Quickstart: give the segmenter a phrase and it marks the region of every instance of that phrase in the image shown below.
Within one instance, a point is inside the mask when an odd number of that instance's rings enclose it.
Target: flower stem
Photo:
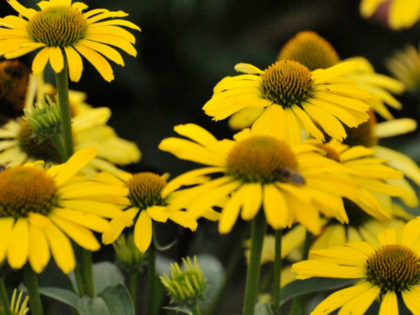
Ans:
[[[153,315],[154,313],[155,301],[155,294],[156,264],[156,253],[153,245],[152,243],[148,250],[148,295],[147,293],[148,301],[148,305],[147,303],[148,310],[147,314]]]
[[[191,308],[192,314],[193,315],[201,315],[201,310],[200,312],[199,304],[197,303]]]
[[[281,276],[282,262],[281,251],[282,231],[282,229],[275,230],[275,251],[274,272],[273,295],[274,309],[277,315],[278,314],[280,313],[281,288]]]
[[[43,315],[43,309],[39,292],[38,281],[37,276],[29,264],[26,264],[23,269],[24,273],[24,281],[25,285],[27,288],[29,296],[30,307],[32,315]]]
[[[55,73],[56,84],[58,95],[58,100],[60,108],[62,128],[63,132],[64,143],[66,152],[68,158],[74,153],[73,142],[72,130],[71,123],[71,116],[69,102],[68,76],[68,66],[66,58],[64,58],[64,65],[63,70],[59,73]]]
[[[242,315],[253,315],[258,292],[258,285],[260,273],[260,263],[263,241],[265,235],[266,229],[266,223],[264,214],[262,210],[260,210],[256,217],[252,220],[251,225],[251,242],[250,255],[247,272],[246,281],[245,294],[244,299],[243,310]]]
[[[8,297],[7,290],[5,285],[4,278],[2,275],[0,278],[0,299],[1,307],[0,314],[5,315],[10,315],[10,303]]]
[[[137,272],[131,272],[128,276],[128,287],[132,300],[134,307],[135,311],[136,310],[137,298],[137,291],[138,285],[139,273]]]
[[[95,296],[95,292],[93,279],[92,264],[92,259],[91,252],[82,248],[79,247],[76,255],[78,259],[77,260],[80,265],[80,273],[84,294],[93,297]]]

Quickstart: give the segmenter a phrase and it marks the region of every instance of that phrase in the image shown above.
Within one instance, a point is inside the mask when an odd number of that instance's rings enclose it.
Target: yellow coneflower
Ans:
[[[417,48],[412,45],[409,45],[402,50],[401,50],[394,53],[393,56],[386,61],[386,65],[389,71],[399,80],[404,83],[408,90],[415,91],[420,89],[420,54]]]
[[[103,218],[113,218],[121,212],[119,204],[126,193],[126,188],[111,185],[107,185],[84,179],[74,175],[95,157],[95,148],[87,148],[77,152],[65,163],[46,169],[40,167],[40,162],[26,164],[22,166],[7,168],[0,172],[0,228],[2,241],[0,245],[0,262],[6,259],[12,268],[19,269],[28,261],[35,272],[40,273],[47,264],[52,254],[59,268],[66,273],[70,272],[75,266],[75,260],[70,238],[82,247],[92,251],[98,250],[100,246],[92,231],[103,232],[108,228],[108,221]],[[103,201],[103,195],[107,195],[107,202]]]
[[[398,296],[401,296],[407,308],[414,314],[420,313],[420,220],[414,219],[405,225],[402,231],[391,228],[378,234],[379,247],[366,242],[353,242],[340,247],[322,250],[315,250],[310,252],[310,259],[293,265],[292,270],[298,274],[297,279],[303,279],[314,277],[341,278],[361,279],[354,286],[340,290],[330,295],[313,310],[310,314],[328,314],[338,309],[343,314],[363,314],[378,297],[380,301],[379,315],[391,315],[398,314]]]
[[[213,96],[203,107],[206,114],[217,120],[224,119],[246,108],[264,108],[277,107],[283,112],[282,119],[276,123],[287,128],[287,133],[290,141],[299,142],[302,127],[310,135],[318,139],[324,139],[324,132],[335,139],[344,139],[346,134],[342,124],[355,127],[367,120],[366,112],[370,107],[365,101],[370,98],[370,94],[358,87],[354,81],[343,78],[343,75],[350,73],[358,66],[356,62],[344,62],[326,69],[319,69],[311,72],[308,68],[296,61],[280,60],[263,70],[249,64],[236,64],[235,69],[246,74],[223,78],[215,87]],[[263,114],[259,119],[265,121],[270,120],[270,114]]]
[[[134,47],[135,37],[121,26],[136,30],[141,30],[138,26],[128,21],[119,18],[129,15],[122,11],[110,11],[106,9],[97,9],[84,12],[88,6],[81,2],[72,2],[72,0],[51,0],[38,2],[39,11],[25,7],[15,0],[8,0],[9,4],[16,10],[19,16],[10,15],[0,19],[0,55],[8,59],[19,57],[39,49],[33,62],[32,67],[33,73],[37,74],[44,70],[48,61],[56,73],[60,73],[63,69],[67,59],[71,81],[79,81],[83,70],[82,56],[92,64],[106,81],[110,81],[114,78],[112,69],[105,57],[119,65],[124,66],[123,58],[117,50],[110,46],[114,46],[135,57],[137,52]]]
[[[269,224],[275,229],[291,226],[295,222],[299,222],[313,233],[319,234],[321,230],[320,212],[329,217],[335,217],[341,222],[347,222],[347,218],[343,205],[342,196],[356,200],[359,191],[342,166],[333,160],[321,156],[317,148],[308,144],[290,145],[285,141],[285,133],[280,130],[273,130],[258,120],[251,129],[246,129],[235,135],[234,140],[218,140],[204,129],[194,124],[181,125],[174,127],[177,133],[190,139],[170,138],[163,140],[159,146],[161,150],[170,152],[179,158],[196,162],[208,166],[182,174],[170,182],[162,192],[164,196],[182,186],[190,185],[194,181],[211,174],[221,176],[184,190],[182,202],[190,212],[199,217],[202,211],[218,204],[223,205],[219,225],[219,233],[226,233],[230,231],[240,215],[245,220],[252,220],[262,208]],[[273,107],[272,112],[274,120],[277,115],[273,112],[278,107]],[[278,124],[269,125],[275,129]],[[282,115],[284,110],[278,109]]]
[[[400,29],[407,28],[412,26],[419,20],[420,16],[420,0],[391,0],[390,3],[388,22],[390,27],[394,29]],[[372,16],[378,8],[378,7],[386,2],[386,0],[361,0],[360,9],[361,15],[366,18]]]
[[[129,201],[126,205],[126,210],[120,215],[111,221],[109,229],[104,232],[102,236],[102,240],[104,244],[109,244],[115,241],[121,234],[124,229],[135,224],[134,229],[134,242],[141,253],[146,252],[151,243],[153,235],[153,231],[152,227],[153,221],[160,222],[165,222],[169,219],[174,222],[184,227],[194,230],[197,228],[197,223],[193,218],[184,211],[172,208],[168,203],[172,196],[161,197],[161,192],[166,185],[166,178],[150,172],[142,172],[133,175],[125,172],[120,174],[118,179],[109,177],[103,179],[118,185],[129,188],[127,196]]]

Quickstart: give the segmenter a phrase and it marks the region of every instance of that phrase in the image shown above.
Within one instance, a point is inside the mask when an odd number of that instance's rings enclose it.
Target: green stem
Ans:
[[[274,309],[277,315],[280,313],[281,288],[281,276],[282,262],[281,251],[282,231],[280,228],[279,230],[275,230],[275,251],[274,272],[273,295]]]
[[[92,257],[91,252],[80,247],[78,261],[80,265],[81,275],[83,283],[84,289],[84,293],[90,297],[94,297],[95,295],[95,291],[93,279],[92,264]]]
[[[244,299],[243,310],[242,315],[253,315],[258,292],[258,285],[260,273],[260,264],[262,248],[264,238],[266,230],[266,223],[264,214],[262,210],[260,210],[257,216],[252,220],[251,225],[251,243],[250,254],[247,272],[246,281],[245,294]]]
[[[293,299],[293,301],[290,314],[293,315],[303,315],[304,311],[303,307],[305,304],[304,302],[308,296],[306,295],[302,295],[304,296],[298,296]],[[305,237],[302,253],[302,260],[306,260],[308,257],[309,251],[313,241],[313,235],[309,232],[307,230]]]
[[[62,161],[66,161],[68,157],[67,158],[66,148],[63,141],[61,134],[58,134],[56,133],[52,135],[52,140],[54,144],[54,145],[58,152]]]
[[[23,269],[24,273],[24,281],[25,285],[27,288],[29,296],[30,307],[32,315],[43,315],[43,309],[39,292],[38,281],[37,276],[30,266],[29,264],[26,264]]]
[[[151,314],[150,315],[154,314],[155,300],[155,289],[156,267],[156,254],[155,249],[152,243],[148,251],[148,295],[147,293],[148,301],[148,305],[147,303],[148,310],[147,314]]]
[[[8,297],[7,290],[5,285],[4,278],[2,275],[0,278],[0,299],[1,307],[0,314],[9,315],[10,315],[10,303]]]
[[[200,312],[199,304],[197,303],[191,308],[192,314],[193,315],[201,315],[201,310]]]
[[[139,273],[137,272],[131,272],[128,276],[128,287],[132,300],[134,307],[135,311],[136,310],[137,298],[137,291],[138,285]]]
[[[66,58],[64,58],[64,65],[63,70],[59,73],[55,73],[56,85],[58,93],[58,100],[60,108],[62,126],[64,142],[67,157],[66,161],[74,152],[73,141],[72,129],[71,124],[71,115],[69,103],[68,74],[68,66]]]
[[[228,287],[228,285],[232,283],[232,279],[235,273],[238,269],[239,264],[243,256],[243,239],[242,235],[239,242],[238,242],[234,252],[230,257],[228,263],[223,281],[219,287],[209,311],[207,314],[212,315],[216,314],[225,295]]]

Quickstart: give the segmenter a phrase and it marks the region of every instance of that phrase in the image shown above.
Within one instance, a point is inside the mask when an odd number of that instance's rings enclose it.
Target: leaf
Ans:
[[[269,303],[257,303],[254,310],[254,315],[274,315],[274,313],[272,309],[272,305]]]
[[[86,296],[81,298],[78,304],[77,309],[80,314],[81,315],[111,315],[106,304],[102,298],[98,297],[91,298]],[[112,313],[112,315],[117,314],[119,313]]]
[[[70,306],[76,309],[80,301],[80,299],[76,294],[71,291],[65,289],[54,287],[41,287],[39,290],[40,294],[61,302]]]
[[[135,315],[135,312],[133,303],[128,290],[124,285],[118,284],[117,286],[109,287],[104,290],[100,295],[104,301],[108,308],[110,314],[133,315]]]
[[[120,284],[124,284],[124,277],[122,273],[117,266],[111,263],[107,262],[101,262],[93,265],[93,272],[95,291],[97,295],[101,295],[104,290],[109,287],[113,287]]]
[[[341,288],[348,285],[358,281],[358,279],[342,279],[320,278],[311,278],[304,280],[296,280],[290,283],[283,288],[281,292],[281,304],[283,304],[294,297],[306,294],[318,292],[331,290]]]

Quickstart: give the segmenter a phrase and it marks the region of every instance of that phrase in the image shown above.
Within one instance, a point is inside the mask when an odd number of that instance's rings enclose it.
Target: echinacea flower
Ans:
[[[105,181],[128,188],[128,201],[125,205],[125,211],[120,215],[111,221],[109,229],[104,232],[102,236],[102,240],[104,244],[109,244],[115,241],[121,234],[125,228],[134,225],[134,242],[140,252],[145,253],[150,246],[153,236],[153,221],[160,222],[166,222],[168,219],[184,227],[194,230],[197,228],[197,222],[189,215],[186,212],[171,208],[169,201],[172,196],[161,197],[161,192],[166,185],[166,180],[164,176],[149,172],[144,172],[133,174],[122,172],[117,178],[108,176],[101,178]]]
[[[321,250],[310,251],[310,259],[293,265],[292,270],[298,274],[297,279],[303,279],[314,277],[360,279],[351,287],[340,290],[330,295],[313,310],[310,314],[328,314],[338,309],[340,314],[364,314],[374,301],[379,298],[380,302],[379,315],[387,314],[391,315],[398,314],[398,297],[402,297],[403,304],[414,314],[420,314],[420,219],[414,219],[407,223],[401,231],[391,228],[378,234],[379,247],[366,242],[355,242],[349,243],[344,246]]]
[[[75,268],[75,259],[72,246],[69,238],[82,247],[92,251],[98,250],[100,246],[92,231],[103,232],[108,228],[108,221],[104,218],[112,218],[119,214],[121,208],[116,204],[125,196],[126,188],[99,183],[76,176],[77,172],[93,159],[96,153],[95,148],[87,148],[77,152],[65,163],[45,169],[40,166],[41,162],[29,163],[22,166],[7,168],[0,172],[0,231],[2,240],[0,244],[0,261],[7,259],[8,263],[12,268],[21,269],[28,260],[34,272],[40,273],[48,263],[52,254],[59,268],[66,274]],[[107,203],[101,200],[103,194],[107,195]]]
[[[419,20],[420,16],[420,0],[391,0],[389,5],[388,22],[390,27],[394,29],[400,29],[407,28],[412,26]],[[362,16],[367,18],[373,15],[379,7],[380,5],[384,4],[388,0],[361,0],[360,7],[360,11]]]
[[[202,210],[221,205],[222,209],[219,225],[219,233],[226,233],[230,231],[240,215],[245,220],[252,220],[259,211],[264,211],[268,223],[275,229],[289,227],[295,222],[299,222],[314,234],[319,234],[321,230],[320,212],[328,217],[335,217],[341,222],[347,222],[347,218],[343,205],[342,196],[354,200],[359,193],[358,188],[348,176],[342,166],[333,160],[323,157],[317,148],[308,144],[291,145],[285,141],[286,133],[276,124],[272,124],[273,129],[257,120],[251,129],[246,129],[234,136],[234,140],[218,140],[206,130],[194,124],[179,125],[174,128],[177,133],[190,139],[170,138],[164,139],[159,146],[161,150],[169,152],[182,159],[196,162],[207,166],[183,174],[171,181],[162,192],[163,196],[183,186],[191,186],[193,181],[209,175],[217,176],[193,187],[184,189],[181,202],[195,216],[200,217]],[[278,110],[280,114],[284,114],[283,110],[273,107],[269,111],[276,116],[273,112]]]
[[[240,63],[235,66],[236,70],[245,74],[230,77],[226,77],[215,86],[213,97],[202,107],[206,114],[217,120],[225,119],[239,111],[248,108],[262,108],[277,107],[284,112],[283,120],[276,123],[287,129],[288,142],[292,141],[299,142],[302,127],[310,135],[318,139],[325,139],[323,132],[336,139],[344,139],[346,135],[343,124],[355,127],[368,119],[367,112],[369,106],[365,101],[370,98],[370,94],[358,87],[354,81],[344,79],[343,75],[350,73],[358,66],[356,62],[344,62],[326,69],[319,69],[311,72],[308,68],[296,61],[280,60],[262,71],[253,65]],[[259,119],[266,122],[271,118],[263,113]]]
[[[141,154],[136,144],[130,141],[118,137],[113,128],[105,125],[111,115],[110,109],[106,107],[93,108],[85,102],[86,94],[82,92],[74,91],[70,91],[70,107],[72,114],[72,120],[74,141],[76,150],[92,146],[97,149],[97,156],[82,170],[88,175],[92,175],[98,170],[104,170],[115,173],[121,172],[112,164],[123,165],[140,161]],[[22,165],[28,161],[32,161],[40,159],[50,163],[57,163],[61,161],[60,156],[51,139],[42,139],[35,134],[29,124],[25,119],[20,118],[15,120],[11,120],[6,124],[0,128],[0,163],[12,166]],[[43,87],[45,95],[53,93],[53,86],[47,85]]]
[[[389,77],[375,72],[373,67],[368,60],[362,57],[357,57],[344,60],[354,62],[354,69],[343,75],[344,78],[354,81],[357,87],[369,93],[370,97],[364,101],[372,108],[382,116],[387,119],[392,119],[392,115],[388,110],[387,106],[397,109],[401,109],[402,105],[392,94],[401,94],[404,90],[404,86],[401,82]],[[289,40],[281,49],[277,61],[283,60],[285,61],[289,60],[296,61],[308,68],[311,71],[330,68],[340,63],[339,55],[332,45],[325,39],[313,31],[302,31]],[[232,115],[229,121],[230,126],[234,129],[242,129],[251,125],[265,110],[261,107],[248,107],[239,111]],[[337,118],[340,118],[333,113]]]
[[[412,45],[409,45],[402,50],[401,50],[394,53],[393,56],[386,61],[386,65],[389,71],[399,80],[405,84],[408,90],[412,91],[416,91],[420,90],[420,54],[418,49]]]
[[[35,75],[44,70],[45,66],[49,62],[56,73],[60,73],[68,63],[70,80],[78,82],[81,76],[83,68],[82,56],[92,64],[106,81],[114,80],[113,71],[107,59],[112,61],[119,65],[124,66],[124,60],[118,51],[111,46],[114,46],[133,56],[136,56],[136,50],[133,45],[135,41],[135,37],[121,26],[136,30],[141,30],[135,24],[120,18],[129,15],[122,11],[110,11],[106,9],[96,9],[84,12],[88,6],[81,2],[72,2],[72,0],[51,0],[38,2],[39,11],[25,7],[16,0],[8,0],[9,4],[16,10],[19,16],[10,15],[0,19],[0,55],[8,59],[16,58],[39,49],[32,63],[32,69]]]

